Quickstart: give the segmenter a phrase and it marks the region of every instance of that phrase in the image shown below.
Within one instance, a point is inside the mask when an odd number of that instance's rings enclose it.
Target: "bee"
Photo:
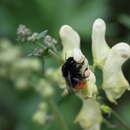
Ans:
[[[81,70],[84,64],[84,60],[82,63],[77,63],[74,59],[73,57],[69,57],[63,65],[62,68],[62,74],[66,81],[66,83],[68,87],[69,90],[76,89],[81,89],[85,87],[87,83],[86,78],[87,76],[88,78],[89,74],[86,76],[85,77],[85,72],[89,70],[88,69],[86,66],[84,73],[82,75]]]

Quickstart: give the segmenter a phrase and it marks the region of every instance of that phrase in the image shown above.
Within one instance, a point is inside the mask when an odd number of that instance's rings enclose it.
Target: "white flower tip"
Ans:
[[[75,50],[74,48],[72,55],[75,61],[79,63],[82,63],[84,61],[85,57],[82,53],[81,50],[76,48]]]
[[[95,20],[93,25],[93,29],[96,30],[101,30],[105,31],[106,27],[106,25],[103,19],[99,18]]]
[[[112,47],[112,51],[113,49],[114,51],[115,52],[121,56],[122,57],[126,59],[130,58],[130,45],[126,44],[128,43],[122,42],[120,43],[119,43]]]
[[[80,40],[80,38],[78,34],[73,28],[68,25],[63,25],[60,29],[59,34],[61,38],[62,42],[65,42],[61,44],[73,44],[79,48]]]
[[[66,36],[66,34],[69,35],[67,34],[73,31],[73,29],[68,25],[63,25],[60,29],[59,33],[61,37]]]

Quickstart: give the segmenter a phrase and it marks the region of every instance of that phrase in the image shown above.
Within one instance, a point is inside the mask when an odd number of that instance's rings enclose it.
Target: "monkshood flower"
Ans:
[[[77,86],[77,87],[82,88],[78,92],[81,92],[81,96],[82,95],[85,97],[91,97],[97,94],[97,88],[95,84],[95,76],[91,70],[89,68],[88,61],[86,57],[83,54],[80,49],[80,38],[77,32],[69,26],[67,25],[63,25],[60,30],[60,32],[59,32],[63,47],[63,50],[62,55],[66,65],[62,66],[62,71],[64,71],[64,73],[68,73],[67,70],[68,72],[67,65],[69,69],[70,67],[71,69],[71,62],[75,62],[73,63],[77,66],[80,65],[82,76],[84,72],[84,74],[86,82],[87,82],[85,87],[82,87],[83,82]],[[70,82],[72,82],[67,86],[70,86],[74,88],[76,88],[75,82],[77,81],[75,80],[79,80],[78,78],[73,75],[73,77],[76,79],[69,79],[69,77],[68,76],[64,76],[64,81],[66,78],[66,81],[71,80]],[[72,71],[74,70],[69,70]],[[72,68],[74,68],[73,66]],[[69,60],[71,61],[68,61]],[[75,69],[76,71],[76,68]],[[71,78],[71,75],[70,76]]]
[[[106,42],[105,37],[106,27],[105,22],[101,19],[100,18],[96,20],[95,21],[93,25],[92,32],[92,52],[94,61],[94,65],[101,67],[102,67],[105,61],[110,49]]]
[[[105,91],[109,100],[116,103],[116,99],[120,98],[125,91],[126,89],[130,90],[130,86],[128,82],[125,78],[122,71],[122,68],[121,68],[124,62],[129,58],[130,58],[130,46],[128,44],[124,43],[119,43],[117,44],[111,48],[111,51],[109,53],[105,63],[103,67],[103,88]]]
[[[84,87],[78,91],[78,95],[86,97],[89,97],[96,96],[97,92],[97,88],[95,84],[96,81],[95,76],[91,70],[89,68],[88,61],[86,57],[83,54],[80,49],[80,38],[77,32],[69,26],[67,25],[63,25],[60,29],[60,31],[59,32],[63,47],[62,56],[62,57],[65,63],[68,58],[73,57],[73,58],[78,64],[82,64],[81,63],[84,62],[83,64],[84,64],[81,69],[81,73],[85,75],[86,77],[86,79],[85,79],[87,83],[85,87]],[[46,71],[46,75],[54,81],[58,82],[61,88],[65,89],[64,94],[68,93],[66,84],[65,79],[62,74],[62,66],[55,70],[49,69]],[[88,70],[86,71],[85,72],[86,66]]]
[[[74,48],[80,49],[80,38],[77,32],[71,28],[71,27],[67,25],[63,25],[60,30],[59,33],[63,47],[63,49],[62,56],[64,60],[71,56],[72,54],[73,49],[76,49]]]
[[[80,111],[77,117],[76,118],[75,122],[79,122],[81,126],[84,130],[100,130],[100,125],[102,121],[102,118],[100,108],[100,104],[94,99],[86,99],[88,100],[83,100],[83,106]]]
[[[130,58],[130,47],[128,44],[124,43],[119,43],[115,45],[111,48],[108,46],[105,40],[105,35],[106,27],[105,22],[101,19],[96,19],[93,25],[92,38],[92,49],[94,61],[94,64],[101,68],[103,72],[103,84],[102,86],[108,98],[111,102],[116,103],[116,99],[120,98],[125,91],[125,90],[129,89],[129,85],[123,74],[122,70],[122,66],[127,59]]]
[[[97,91],[97,87],[95,83],[96,81],[94,73],[91,71],[89,67],[87,58],[84,56],[80,49],[80,38],[77,32],[67,25],[65,25],[61,27],[60,32],[60,37],[62,42],[63,48],[63,55],[62,55],[65,62],[65,63],[62,67],[64,77],[64,81],[66,79],[67,84],[68,83],[67,80],[71,80],[72,82],[69,87],[71,86],[72,87],[75,89],[77,89],[76,94],[76,95],[80,97],[83,103],[83,105],[79,113],[76,118],[75,122],[79,123],[84,130],[100,130],[100,126],[102,121],[102,117],[99,104],[96,100]],[[86,77],[86,79],[85,79],[87,83],[86,83],[85,87],[82,88],[81,86],[78,88],[75,87],[75,84],[73,87],[73,78],[70,78],[70,79],[64,75],[64,74],[69,73],[73,74],[73,73],[70,72],[75,70],[73,70],[74,67],[76,72],[78,70],[75,68],[75,63],[79,63],[76,65],[80,64],[82,66],[81,71],[82,75],[83,74],[83,72]],[[71,63],[73,64],[72,67],[72,69],[71,67]],[[69,71],[68,70],[70,69],[71,68],[71,70]],[[67,73],[66,70],[67,71],[69,72]],[[86,69],[87,66],[87,71]]]

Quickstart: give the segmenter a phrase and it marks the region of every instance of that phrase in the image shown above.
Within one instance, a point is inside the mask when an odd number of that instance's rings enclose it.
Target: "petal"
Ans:
[[[129,58],[130,58],[130,46],[128,44],[124,43],[119,43],[114,46],[113,46],[111,50],[103,67],[103,88],[105,91],[108,98],[111,102],[115,102],[116,104],[116,99],[120,98],[127,88],[128,89],[129,89],[129,85],[127,80],[125,78],[122,71],[122,68],[121,68],[124,62]]]
[[[67,59],[71,54],[71,53],[74,48],[78,48],[79,50],[80,46],[80,38],[77,32],[68,25],[63,25],[60,30],[59,32],[63,47],[63,53],[62,57],[63,55],[63,59]]]
[[[79,122],[79,123],[84,130],[100,130],[100,125],[102,121],[102,117],[100,109],[100,105],[96,100],[92,99],[86,99],[88,100],[83,100],[83,105],[78,115],[79,116],[77,116],[75,121],[78,122]]]
[[[82,89],[81,94],[80,92],[76,94],[82,98],[87,97],[92,98],[90,97],[95,97],[97,95],[97,91],[96,80],[94,73],[89,69],[88,60],[86,58],[82,53],[80,49],[74,49],[72,53],[74,55],[72,55],[75,61],[79,63],[80,63],[84,62],[84,66],[83,64],[81,71],[83,74],[85,71],[86,69],[86,74],[87,75],[89,76],[86,76],[86,79],[87,83],[85,87]],[[87,71],[86,68],[87,68],[88,68]]]
[[[81,73],[84,73],[87,67],[88,69],[88,71],[86,73],[87,77],[86,78],[87,84],[85,88],[84,88],[80,91],[79,91],[77,95],[81,97],[81,98],[88,97],[92,97],[96,95],[97,93],[97,88],[95,84],[95,79],[96,81],[94,74],[90,71],[92,70],[89,70],[88,60],[87,59],[83,54],[80,49],[80,38],[77,32],[70,27],[71,26],[65,25],[61,27],[60,32],[60,36],[62,41],[63,49],[63,57],[64,59],[68,59],[69,57],[73,57],[76,62],[79,63],[84,63],[81,70]]]
[[[72,56],[76,62],[81,63],[84,61],[85,57],[81,51],[80,49],[76,48],[74,50],[73,48],[72,55]]]
[[[96,19],[93,25],[92,34],[92,51],[94,60],[94,64],[100,67],[103,65],[108,53],[109,53],[109,49],[110,51],[109,47],[106,42],[105,37],[106,27],[105,23],[102,19],[98,18],[99,19]]]
[[[120,43],[119,43],[112,47],[112,51],[111,55],[115,60],[115,61],[119,63],[117,64],[121,66],[129,57],[130,59],[130,46],[126,43],[122,42]]]
[[[90,70],[90,75],[87,80],[87,84],[85,88],[83,88],[82,93],[79,95],[78,95],[81,99],[85,98],[89,98],[96,97],[96,96],[98,92],[96,84],[96,79],[94,74],[90,69],[89,72]]]

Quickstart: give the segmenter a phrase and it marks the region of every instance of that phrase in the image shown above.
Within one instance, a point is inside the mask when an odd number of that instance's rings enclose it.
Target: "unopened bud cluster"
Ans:
[[[56,48],[55,46],[57,42],[54,38],[49,35],[47,35],[47,32],[49,31],[45,30],[39,33],[35,32],[32,32],[31,29],[30,29],[24,25],[19,25],[18,29],[17,30],[17,34],[18,38],[17,38],[19,42],[24,42],[32,44],[35,44],[35,47],[32,52],[27,55],[32,56],[42,56],[47,54],[43,54],[49,51],[47,50],[50,49],[55,52],[56,52]]]
[[[18,40],[21,40],[23,42],[27,40],[27,37],[31,35],[32,33],[30,29],[26,27],[27,26],[22,24],[20,25],[19,26],[17,30]]]

